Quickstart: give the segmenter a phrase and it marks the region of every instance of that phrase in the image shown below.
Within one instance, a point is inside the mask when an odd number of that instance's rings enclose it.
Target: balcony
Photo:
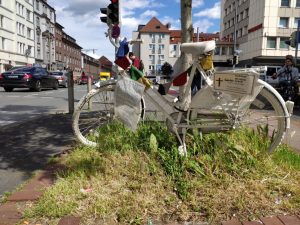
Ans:
[[[159,38],[158,41],[158,43],[161,43],[162,42],[162,38]]]
[[[162,49],[158,49],[158,54],[161,54],[162,53]]]
[[[152,43],[155,43],[155,38],[152,38]]]
[[[154,47],[151,51],[152,54],[155,54],[155,50]]]

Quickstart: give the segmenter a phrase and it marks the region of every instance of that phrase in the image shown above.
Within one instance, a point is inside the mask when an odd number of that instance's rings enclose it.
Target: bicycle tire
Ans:
[[[113,83],[105,84],[99,88],[93,89],[88,93],[84,96],[81,99],[77,105],[73,115],[72,122],[72,127],[76,137],[81,143],[87,146],[96,147],[98,143],[97,142],[97,137],[99,134],[99,129],[101,126],[105,126],[112,122],[115,118],[114,111],[114,93],[116,82]],[[140,118],[143,119],[145,114],[145,103],[142,97],[140,108],[141,106],[141,114]],[[91,103],[91,107],[89,107],[90,101]]]
[[[287,127],[286,113],[282,104],[273,92],[264,86],[258,95],[244,115],[240,119],[240,124],[244,127],[248,127],[259,134],[259,127],[267,126],[266,133],[268,134],[265,134],[270,141],[268,141],[268,145],[267,147],[269,152],[271,152],[280,144],[284,137]]]

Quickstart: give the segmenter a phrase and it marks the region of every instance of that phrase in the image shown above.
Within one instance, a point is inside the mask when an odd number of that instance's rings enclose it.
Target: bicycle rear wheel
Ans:
[[[287,122],[283,106],[275,95],[271,91],[264,87],[256,98],[252,103],[247,111],[239,118],[239,122],[242,127],[247,127],[252,129],[256,133],[260,136],[264,135],[266,141],[267,147],[270,152],[274,150],[281,142],[284,137],[287,126]]]
[[[93,147],[97,146],[97,138],[100,134],[100,128],[107,125],[112,122],[115,118],[114,109],[114,92],[116,83],[109,83],[111,84],[104,85],[99,88],[92,90],[81,99],[76,108],[73,115],[73,120],[72,124],[73,130],[77,138],[82,144]],[[141,103],[141,119],[144,115],[144,102],[142,98]]]

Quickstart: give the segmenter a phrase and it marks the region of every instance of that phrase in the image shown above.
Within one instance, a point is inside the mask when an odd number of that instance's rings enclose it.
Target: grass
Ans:
[[[192,135],[187,136],[188,156],[184,158],[178,154],[176,138],[168,132],[166,128],[158,123],[142,124],[135,134],[117,122],[108,127],[104,127],[100,132],[99,140],[101,144],[98,148],[88,148],[80,145],[66,157],[59,159],[68,169],[58,175],[58,179],[55,185],[49,189],[33,208],[28,209],[25,214],[25,218],[32,222],[40,223],[57,224],[57,218],[70,214],[84,218],[84,224],[145,224],[151,221],[206,221],[212,224],[217,224],[221,221],[231,218],[248,219],[277,214],[300,214],[300,156],[294,153],[285,146],[281,146],[271,155],[265,151],[266,141],[263,134],[256,135],[250,130],[237,131],[224,134]]]

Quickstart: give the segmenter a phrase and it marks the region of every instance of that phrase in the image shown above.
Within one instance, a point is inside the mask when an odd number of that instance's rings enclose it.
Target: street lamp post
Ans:
[[[233,58],[235,57],[236,51],[237,39],[236,41],[237,37],[236,33],[237,29],[237,3],[238,2],[234,1],[235,5],[235,9],[234,22],[234,45],[233,54]],[[233,61],[233,69],[235,69],[235,64]]]

